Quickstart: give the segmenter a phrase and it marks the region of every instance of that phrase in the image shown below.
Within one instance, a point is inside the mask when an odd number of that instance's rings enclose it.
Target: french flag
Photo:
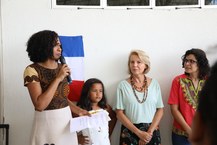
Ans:
[[[73,83],[69,84],[70,90],[69,97],[68,95],[69,100],[77,102],[79,100],[81,92],[84,82],[84,56],[83,41],[82,36],[59,36],[60,42],[61,42],[63,51],[62,54],[65,58],[67,64],[70,68],[71,70],[71,74],[72,82]]]

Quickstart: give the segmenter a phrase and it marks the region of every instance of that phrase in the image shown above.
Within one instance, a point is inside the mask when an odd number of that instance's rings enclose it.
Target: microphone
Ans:
[[[64,56],[61,56],[60,59],[61,64],[66,64],[66,62]],[[69,84],[72,83],[72,80],[70,75],[68,75],[67,78],[67,80]]]

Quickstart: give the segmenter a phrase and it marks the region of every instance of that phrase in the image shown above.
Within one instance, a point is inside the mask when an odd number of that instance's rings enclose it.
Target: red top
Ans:
[[[186,122],[190,127],[192,123],[192,122],[196,109],[198,105],[198,95],[200,92],[205,81],[206,80],[199,80],[198,86],[196,89],[194,86],[190,78],[189,78],[184,74],[183,74],[174,78],[173,82],[172,83],[170,94],[168,101],[168,104],[173,105],[171,104],[175,104],[179,106],[179,110],[184,118]],[[186,133],[174,118],[173,127],[174,127],[173,132],[182,135],[186,135]]]

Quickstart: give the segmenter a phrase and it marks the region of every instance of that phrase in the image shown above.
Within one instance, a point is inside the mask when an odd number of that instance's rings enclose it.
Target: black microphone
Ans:
[[[61,64],[66,64],[66,62],[64,56],[61,56],[60,59]],[[67,76],[67,80],[69,84],[73,82],[72,81],[70,74]]]

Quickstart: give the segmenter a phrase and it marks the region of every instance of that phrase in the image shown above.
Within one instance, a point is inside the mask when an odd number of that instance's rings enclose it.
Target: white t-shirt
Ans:
[[[96,111],[102,111],[106,113],[107,117],[107,121],[104,122],[104,126],[103,127],[101,126],[94,128],[87,128],[81,131],[83,135],[84,136],[88,136],[89,140],[90,140],[89,144],[84,144],[87,145],[110,145],[109,134],[109,126],[108,121],[110,121],[109,113],[105,110],[101,109]],[[92,112],[91,110],[90,113]],[[94,110],[93,112],[95,112]]]

